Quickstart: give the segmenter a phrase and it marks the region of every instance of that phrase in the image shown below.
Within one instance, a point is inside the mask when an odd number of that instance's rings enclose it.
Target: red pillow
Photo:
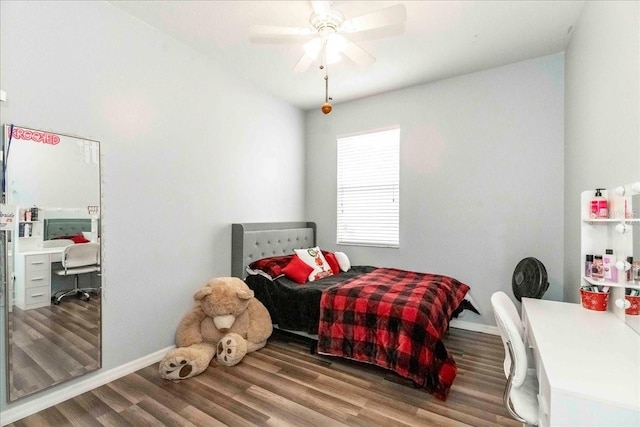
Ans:
[[[332,271],[334,275],[336,275],[340,273],[340,267],[338,262],[334,254],[331,252],[322,251],[324,256]]]
[[[285,275],[290,279],[296,282],[296,283],[303,284],[307,282],[309,276],[313,270],[313,268],[304,262],[295,254],[292,258],[290,263],[282,270]]]
[[[91,242],[81,234],[73,236],[72,236],[69,238],[75,242],[73,243],[86,243]]]

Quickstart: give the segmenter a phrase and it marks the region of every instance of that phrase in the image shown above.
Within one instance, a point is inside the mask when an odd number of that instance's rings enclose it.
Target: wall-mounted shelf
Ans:
[[[625,288],[636,289],[640,290],[640,283],[634,282],[619,283],[606,280],[599,280],[593,279],[589,277],[583,277],[584,281],[592,285],[601,286],[616,287]]]
[[[586,218],[582,220],[584,221],[583,222],[590,224],[605,224],[617,223],[621,222],[621,219],[611,218]]]
[[[582,221],[587,224],[594,225],[598,224],[607,225],[620,223],[633,224],[640,224],[640,218],[587,218]]]
[[[633,271],[636,276],[636,281],[627,281],[627,270],[619,268],[621,263],[628,269],[628,257],[633,257],[633,261],[640,261],[640,249],[633,243],[639,239],[637,226],[640,222],[640,202],[634,195],[639,194],[640,184],[622,186],[602,191],[602,196],[607,199],[609,218],[591,218],[591,202],[595,195],[595,191],[586,191],[581,194],[581,254],[580,263],[582,283],[603,288],[608,286],[609,298],[608,311],[612,311],[640,334],[638,316],[626,315],[624,306],[617,303],[624,300],[630,289],[640,290],[640,283],[637,279],[637,271]],[[613,280],[604,280],[585,276],[585,263],[587,255],[598,255],[605,256],[608,249],[612,250],[613,265],[617,275]]]

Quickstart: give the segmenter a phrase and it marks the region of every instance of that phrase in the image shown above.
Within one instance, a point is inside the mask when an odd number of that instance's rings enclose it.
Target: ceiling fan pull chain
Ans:
[[[325,78],[324,76],[325,82],[325,101],[327,104],[329,99],[328,94],[328,75],[325,74]]]
[[[328,95],[328,63],[326,55],[326,39],[323,43],[322,52],[322,58],[320,68],[322,71],[324,68],[325,74],[324,78],[325,80],[325,103],[321,105],[321,110],[325,115],[330,113],[332,110],[332,106],[329,102],[330,98]]]

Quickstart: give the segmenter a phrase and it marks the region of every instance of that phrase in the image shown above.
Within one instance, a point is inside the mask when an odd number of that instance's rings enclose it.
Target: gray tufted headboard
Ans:
[[[254,223],[232,224],[232,248],[231,275],[235,277],[244,278],[246,274],[246,268],[251,262],[265,257],[292,254],[294,249],[311,247],[315,246],[316,223],[310,222],[278,222],[276,223]]]
[[[80,234],[82,232],[91,232],[91,219],[87,218],[50,218],[44,220],[44,240],[49,240],[66,236],[71,236]]]

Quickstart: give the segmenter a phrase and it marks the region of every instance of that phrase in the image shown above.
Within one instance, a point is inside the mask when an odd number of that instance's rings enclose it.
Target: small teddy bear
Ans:
[[[233,277],[213,278],[193,296],[198,304],[182,318],[176,333],[176,348],[169,351],[159,365],[160,376],[166,379],[176,380],[190,378],[203,372],[215,357],[218,362],[226,366],[233,366],[239,363],[247,353],[255,351],[265,346],[273,331],[272,321],[268,311],[262,303],[254,297],[254,293],[241,279]]]

